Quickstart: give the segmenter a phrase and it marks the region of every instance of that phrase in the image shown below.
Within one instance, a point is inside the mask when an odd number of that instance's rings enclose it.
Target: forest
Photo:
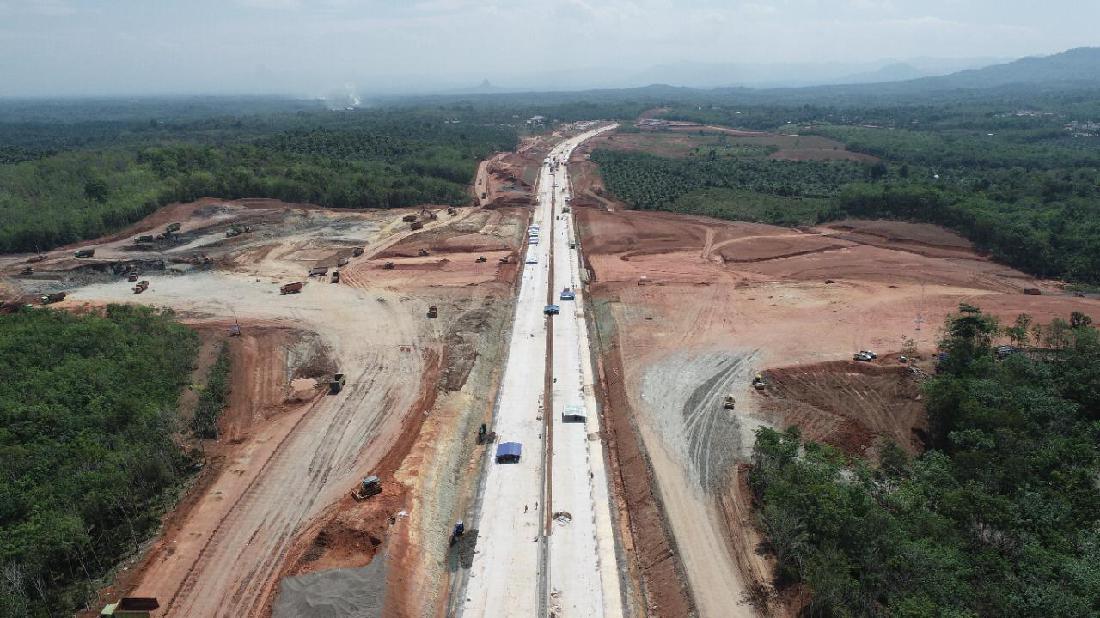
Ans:
[[[1023,314],[1013,324],[1002,326],[975,306],[963,305],[946,322],[937,374],[922,385],[930,420],[930,449],[912,458],[896,445],[885,445],[877,461],[850,459],[829,446],[802,441],[796,427],[782,432],[764,428],[758,432],[750,476],[758,516],[779,566],[777,587],[803,586],[808,593],[807,614],[823,616],[1000,616],[1071,617],[1100,615],[1100,409],[1100,339],[1089,317],[1078,313],[1040,326]],[[1020,351],[998,361],[994,343],[1011,339]]]
[[[191,374],[197,348],[196,334],[174,321],[172,313],[144,307],[111,305],[100,315],[26,308],[0,317],[0,463],[0,616],[70,616],[94,595],[96,582],[157,529],[162,511],[173,503],[182,481],[193,472],[195,460],[173,440],[183,430],[177,419],[176,403]]]
[[[203,117],[170,121],[119,120],[108,122],[90,121],[68,125],[25,123],[8,125],[0,147],[7,164],[0,163],[0,253],[43,250],[112,232],[141,218],[165,204],[206,196],[227,198],[266,197],[338,208],[392,208],[426,203],[461,204],[469,199],[468,188],[479,160],[494,151],[514,148],[517,130],[497,124],[464,122],[461,110],[404,108],[347,112],[305,112],[237,117]]]

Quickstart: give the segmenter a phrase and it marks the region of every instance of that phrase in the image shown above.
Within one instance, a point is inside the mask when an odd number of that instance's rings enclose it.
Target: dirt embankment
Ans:
[[[945,316],[963,302],[974,304],[1008,322],[1023,311],[1044,322],[1077,310],[1100,316],[1100,302],[1063,293],[1055,283],[1039,281],[980,256],[959,236],[933,226],[850,220],[821,228],[793,229],[657,213],[578,208],[578,227],[590,277],[590,297],[598,308],[601,334],[610,333],[603,360],[618,363],[619,376],[607,375],[608,388],[622,391],[607,407],[612,426],[618,414],[637,431],[616,433],[616,452],[630,452],[624,442],[629,436],[651,465],[650,490],[657,497],[696,608],[704,616],[750,615],[764,611],[789,612],[783,600],[770,600],[770,561],[756,552],[761,537],[753,527],[751,500],[742,479],[756,426],[798,425],[809,438],[835,444],[850,453],[869,455],[887,438],[913,453],[922,447],[924,417],[916,386],[904,368],[886,354],[912,346],[926,359],[934,349]],[[773,383],[763,394],[750,388],[751,375],[763,371]],[[874,349],[882,358],[870,364],[849,361],[859,349]],[[722,410],[725,394],[735,397],[734,410]],[[1045,290],[1041,297],[1022,294],[1028,286]],[[627,500],[646,492],[625,488]],[[710,585],[717,573],[724,586]]]

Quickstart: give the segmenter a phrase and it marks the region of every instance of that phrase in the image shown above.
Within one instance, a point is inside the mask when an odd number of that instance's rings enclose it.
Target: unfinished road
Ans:
[[[477,522],[478,542],[459,609],[462,616],[541,616],[551,612],[557,616],[621,616],[619,569],[616,563],[601,443],[588,437],[598,432],[587,337],[579,300],[563,302],[561,314],[550,319],[543,315],[549,291],[579,285],[579,264],[570,244],[573,229],[562,209],[567,189],[564,166],[574,147],[611,126],[569,138],[554,148],[540,171],[538,201],[533,217],[541,238],[528,246],[508,355],[494,420],[497,443],[518,442],[523,448],[519,463],[497,463],[495,456],[487,458]],[[553,359],[550,401],[546,401],[548,357]],[[581,422],[561,422],[566,405]],[[548,349],[548,320],[554,319],[553,339]]]

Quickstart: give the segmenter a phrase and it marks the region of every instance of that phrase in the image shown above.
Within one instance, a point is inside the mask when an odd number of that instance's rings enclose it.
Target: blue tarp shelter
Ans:
[[[506,442],[498,445],[496,456],[497,463],[518,463],[521,457],[522,445],[516,442]]]

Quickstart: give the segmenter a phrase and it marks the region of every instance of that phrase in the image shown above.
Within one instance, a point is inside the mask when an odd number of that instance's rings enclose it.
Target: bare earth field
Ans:
[[[688,588],[676,593],[675,570],[655,559],[642,564],[639,575],[652,603],[692,604],[702,616],[756,615],[784,610],[767,600],[771,569],[766,556],[760,555],[743,473],[756,427],[799,425],[807,438],[832,443],[851,453],[867,454],[887,437],[913,453],[923,448],[924,417],[914,377],[895,357],[909,338],[925,359],[932,353],[946,314],[965,301],[1008,321],[1024,311],[1041,323],[1077,310],[1100,314],[1100,302],[1066,295],[1053,283],[1039,281],[978,256],[966,240],[935,226],[888,222],[852,221],[800,230],[660,213],[578,208],[578,226],[590,274],[612,427],[620,454],[633,429],[645,451],[644,460],[635,457],[622,480],[651,473],[658,495],[646,496],[643,486],[623,494],[631,507],[633,545],[659,544],[679,557]],[[873,349],[881,355],[875,363],[851,362],[851,354],[860,349]],[[757,372],[764,372],[770,384],[763,393],[751,389],[750,379]],[[654,522],[645,505],[657,501],[664,509],[664,522]],[[722,399],[731,393],[737,401],[734,411],[722,409]],[[1023,295],[1023,287],[1041,287],[1042,296]]]
[[[66,291],[69,297],[53,307],[78,310],[111,302],[138,302],[171,308],[204,334],[203,365],[211,363],[213,341],[227,341],[233,362],[230,402],[220,421],[221,439],[202,444],[206,464],[180,506],[167,517],[163,532],[142,555],[129,557],[104,599],[126,594],[158,597],[164,616],[267,616],[277,607],[325,607],[346,584],[335,570],[329,587],[323,573],[330,569],[365,566],[384,549],[385,562],[368,572],[385,598],[364,598],[358,611],[397,615],[431,615],[437,611],[448,575],[447,536],[469,479],[461,473],[473,459],[477,426],[489,413],[503,330],[509,322],[517,252],[528,220],[526,210],[440,209],[415,233],[401,217],[414,211],[332,211],[265,200],[204,201],[167,207],[122,233],[79,246],[97,249],[94,259],[73,259],[71,247],[49,253],[30,276],[19,276],[27,255],[0,258],[6,296],[27,299],[49,292]],[[369,473],[382,477],[383,494],[359,503],[349,492]],[[287,599],[274,604],[282,576],[321,573],[307,588],[288,586]],[[172,221],[181,223],[180,236],[139,245],[136,236],[157,233]],[[340,283],[305,275],[312,266],[336,266],[345,259]],[[347,374],[347,384],[340,394],[328,395],[327,382],[335,370]],[[137,296],[124,274],[137,269],[150,288]],[[300,294],[280,295],[279,284],[308,281]],[[225,235],[231,224],[249,225],[250,230],[232,238]],[[236,321],[242,326],[241,337],[228,337],[226,330]],[[429,303],[439,307],[438,319],[425,318]]]

